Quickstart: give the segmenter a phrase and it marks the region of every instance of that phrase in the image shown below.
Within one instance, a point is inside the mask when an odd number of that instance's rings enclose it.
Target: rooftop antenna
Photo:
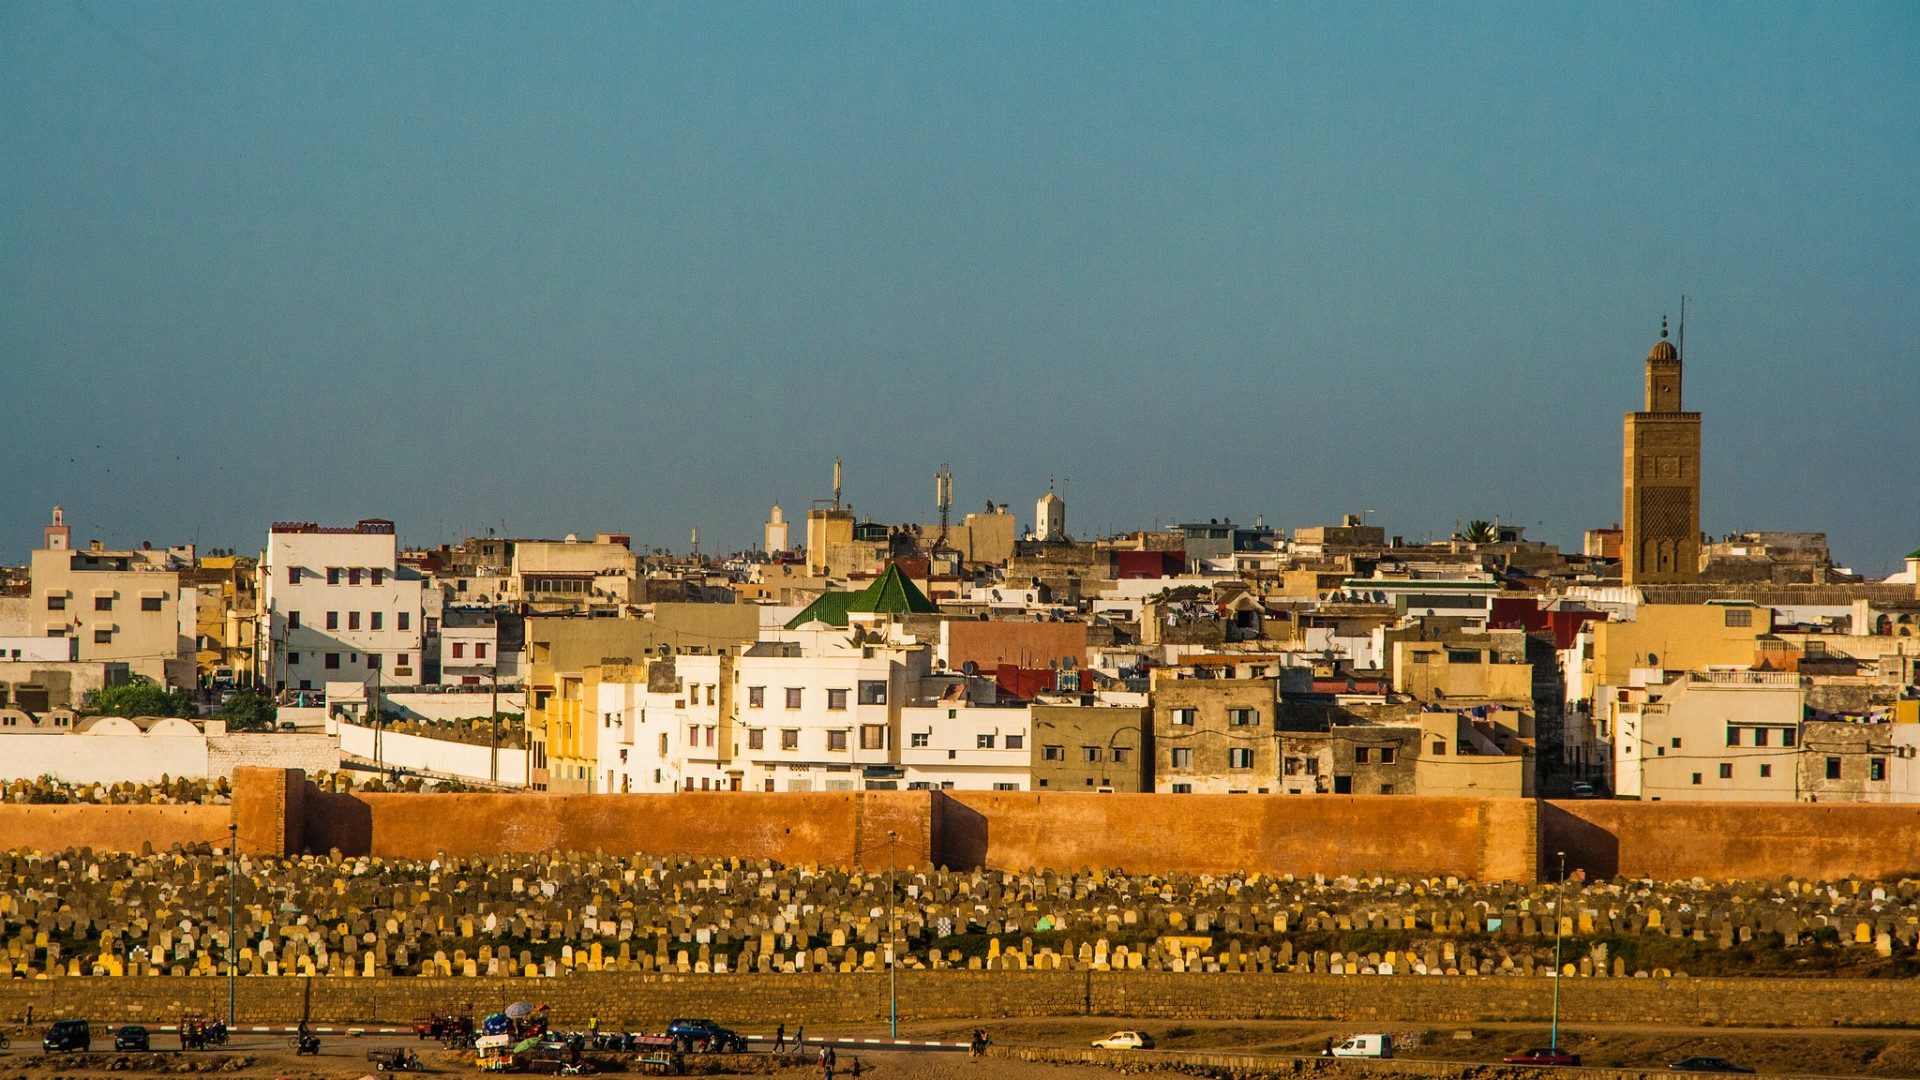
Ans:
[[[948,463],[942,463],[936,474],[936,501],[939,513],[940,531],[935,544],[936,550],[944,547],[948,538],[952,497],[952,474]]]
[[[1676,349],[1677,358],[1683,363],[1685,354],[1685,335],[1687,295],[1682,293],[1681,300]]]
[[[699,555],[699,533],[696,525],[691,531],[692,556],[697,560]]]
[[[836,458],[833,469],[833,508],[838,511],[842,506],[842,459]]]

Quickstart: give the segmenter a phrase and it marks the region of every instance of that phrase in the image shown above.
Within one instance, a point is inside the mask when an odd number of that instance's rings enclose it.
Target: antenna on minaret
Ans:
[[[842,463],[840,459],[836,458],[833,469],[833,506],[836,511],[842,508]]]
[[[936,501],[939,514],[940,532],[935,545],[936,549],[944,546],[948,537],[952,499],[952,474],[948,463],[942,463],[936,474]]]
[[[1677,358],[1684,364],[1685,350],[1685,335],[1687,295],[1682,293],[1681,300],[1676,351]]]
[[[691,528],[691,537],[692,553],[693,557],[697,559],[699,555],[699,534],[697,526]]]

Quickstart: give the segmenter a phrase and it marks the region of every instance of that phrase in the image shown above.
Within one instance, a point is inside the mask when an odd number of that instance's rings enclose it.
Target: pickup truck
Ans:
[[[743,1053],[747,1048],[747,1041],[744,1036],[723,1027],[708,1019],[676,1018],[669,1023],[666,1034],[673,1040],[674,1048],[681,1051]]]

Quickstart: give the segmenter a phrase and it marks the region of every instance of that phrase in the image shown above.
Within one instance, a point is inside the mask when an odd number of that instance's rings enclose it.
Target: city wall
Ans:
[[[1526,977],[1431,977],[1396,979],[1285,974],[1192,974],[1120,972],[902,971],[897,978],[901,1017],[912,1020],[1098,1015],[1159,1019],[1272,1019],[1462,1024],[1548,1020],[1550,980]],[[437,1010],[493,1011],[520,1000],[548,1002],[560,1027],[583,1027],[589,1016],[600,1016],[603,1029],[654,1029],[675,1015],[704,1015],[757,1032],[780,1022],[816,1026],[885,1025],[888,981],[881,973],[702,976],[590,974],[561,979],[313,978],[255,976],[238,980],[236,1005],[242,1023],[297,1023],[310,1000],[310,1018],[319,1023],[401,1023]],[[1560,990],[1561,1023],[1644,1023],[1697,1026],[1765,1023],[1785,1029],[1908,1025],[1913,1017],[1910,988],[1901,980],[1745,979],[1586,979],[1569,981]],[[103,1022],[173,1023],[184,1011],[224,1015],[228,983],[219,977],[141,978],[66,977],[0,982],[0,1016],[20,1016],[31,1003],[37,1018],[84,1017]]]
[[[1569,869],[1585,869],[1590,877],[1752,879],[1784,877],[1893,879],[1920,873],[1920,805],[1874,804],[1687,803],[1585,800],[1541,803],[1539,852],[1544,875],[1556,873],[1558,851],[1566,851]]]
[[[88,846],[111,851],[223,842],[230,813],[243,851],[265,854],[326,853],[403,858],[569,850],[767,859],[789,864],[1072,870],[1099,868],[1152,872],[1453,876],[1490,881],[1525,881],[1554,876],[1563,850],[1569,867],[1595,877],[1754,879],[1782,877],[1890,879],[1920,872],[1920,805],[1654,803],[1461,798],[944,792],[686,793],[652,795],[438,794],[335,793],[320,790],[295,769],[237,769],[233,806],[0,806],[0,850]]]

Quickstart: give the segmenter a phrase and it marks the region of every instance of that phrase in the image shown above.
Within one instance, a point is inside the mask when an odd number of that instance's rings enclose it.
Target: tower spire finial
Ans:
[[[1669,337],[1668,329],[1668,316],[1663,312],[1660,336],[1663,341]]]

